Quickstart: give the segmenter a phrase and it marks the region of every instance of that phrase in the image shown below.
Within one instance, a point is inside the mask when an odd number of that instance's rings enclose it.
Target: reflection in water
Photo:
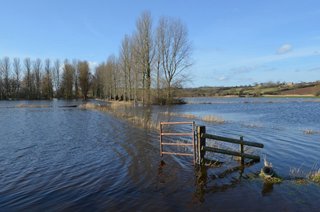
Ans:
[[[205,200],[204,196],[205,196],[207,184],[207,167],[205,166],[196,166],[195,169],[195,177],[196,181],[195,183],[196,185],[196,189],[194,194],[194,198],[201,202],[204,202]]]
[[[162,159],[159,165],[158,171],[159,183],[165,183],[165,177],[163,173],[163,170],[166,164]]]
[[[263,185],[262,192],[261,192],[263,196],[270,195],[272,193],[273,189],[273,183],[270,183],[267,182],[263,183]]]
[[[214,173],[215,169],[207,166],[199,165],[195,166],[195,179],[196,189],[194,193],[194,198],[201,202],[205,202],[205,194],[208,193],[224,192],[229,189],[231,189],[235,187],[241,183],[242,179],[247,179],[248,177],[244,175],[245,168],[252,166],[258,162],[255,161],[251,161],[243,165],[238,166],[230,168],[218,174]],[[222,184],[221,184],[217,181],[222,181]]]

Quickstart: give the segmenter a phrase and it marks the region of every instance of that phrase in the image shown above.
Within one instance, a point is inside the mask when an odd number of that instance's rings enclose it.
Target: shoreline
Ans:
[[[240,97],[237,95],[218,96],[198,96],[182,97],[178,97],[181,98],[320,98],[320,96],[315,96],[311,94],[306,94],[308,95],[264,95],[257,97],[250,96]]]

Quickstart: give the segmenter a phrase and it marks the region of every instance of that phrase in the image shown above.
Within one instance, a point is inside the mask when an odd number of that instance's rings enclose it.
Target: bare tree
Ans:
[[[108,92],[106,88],[107,88],[106,70],[106,66],[105,63],[101,63],[95,68],[94,81],[92,86],[94,91],[94,93],[98,98],[102,98],[101,99],[106,97]]]
[[[154,53],[153,43],[152,36],[152,21],[151,14],[148,12],[144,12],[140,17],[137,22],[136,25],[137,30],[135,38],[136,38],[137,45],[135,45],[135,49],[138,56],[139,61],[142,71],[143,75],[142,82],[143,89],[146,90],[147,101],[147,105],[151,103],[151,67],[153,59]],[[144,98],[144,94],[143,97],[143,102],[145,102]]]
[[[74,82],[74,97],[77,99],[79,96],[79,81],[78,83],[79,75],[79,71],[78,62],[75,58],[72,62],[72,65],[74,69],[74,78],[73,76]]]
[[[47,99],[51,99],[53,97],[53,93],[52,76],[51,67],[51,63],[50,59],[46,59],[45,62],[45,72],[42,81],[42,96]]]
[[[25,96],[27,99],[31,99],[33,94],[32,78],[31,67],[31,62],[30,58],[25,58],[24,61],[25,71],[24,80],[24,84]]]
[[[68,60],[65,60],[63,70],[62,79],[62,83],[61,87],[64,98],[69,99],[73,98],[74,97],[73,92],[74,78],[74,74],[75,70],[72,64],[69,63]]]
[[[13,66],[15,75],[15,98],[20,98],[20,85],[21,87],[20,83],[21,73],[21,68],[20,59],[18,58],[14,58],[13,62]]]
[[[9,89],[10,91],[9,84],[9,75],[10,63],[10,59],[8,57],[4,57],[1,61],[0,59],[0,71],[1,75],[3,75],[2,79],[1,88],[1,98],[7,99],[9,95]]]
[[[55,95],[56,97],[60,97],[59,93],[60,91],[60,67],[61,69],[60,65],[61,65],[59,60],[57,60],[59,59],[55,60],[53,70],[52,69],[53,82],[55,91]]]
[[[160,54],[161,66],[164,73],[165,80],[167,85],[167,100],[169,104],[172,100],[172,87],[173,83],[178,82],[178,76],[184,71],[192,65],[190,57],[192,52],[191,44],[188,39],[188,34],[186,26],[179,20],[177,19],[161,18],[157,30],[157,47]]]
[[[123,39],[120,51],[120,61],[121,69],[123,73],[124,77],[124,94],[126,101],[127,99],[131,100],[133,96],[132,93],[132,82],[133,78],[132,74],[133,58],[132,53],[133,49],[132,40],[128,35],[125,35],[124,39]]]
[[[3,95],[5,99],[10,98],[11,96],[11,91],[10,74],[10,58],[8,57],[4,57],[0,63],[1,64],[0,68],[3,75]]]
[[[40,60],[39,58],[35,60],[33,64],[33,70],[35,78],[35,91],[36,99],[40,99],[41,97],[41,71],[42,65],[41,58]]]
[[[78,61],[79,81],[79,82],[81,90],[82,95],[84,100],[86,100],[88,97],[88,93],[90,86],[90,74],[89,65],[87,61],[80,61],[79,63]]]
[[[116,57],[113,55],[112,55],[108,57],[106,65],[106,77],[107,81],[106,82],[108,93],[108,97],[111,99],[118,99],[119,95],[119,80],[118,65]]]

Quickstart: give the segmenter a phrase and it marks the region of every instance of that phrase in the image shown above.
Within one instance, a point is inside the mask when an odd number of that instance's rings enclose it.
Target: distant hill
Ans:
[[[223,96],[231,96],[248,97],[273,96],[320,96],[320,81],[315,82],[311,82],[291,83],[272,83],[272,82],[246,86],[222,87],[207,87],[191,88],[177,89],[175,93],[177,97],[178,96],[189,97]]]

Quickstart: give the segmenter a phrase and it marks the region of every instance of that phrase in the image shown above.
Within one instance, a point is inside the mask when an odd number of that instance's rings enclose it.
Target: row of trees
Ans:
[[[147,104],[154,103],[171,103],[173,99],[172,88],[179,87],[187,79],[182,72],[191,66],[191,56],[192,50],[190,41],[188,39],[188,34],[186,26],[178,19],[164,17],[160,17],[157,27],[153,28],[152,18],[150,12],[144,12],[138,19],[136,23],[136,31],[131,35],[125,35],[122,41],[118,58],[111,54],[106,63],[101,64],[96,68],[95,75],[95,79],[93,88],[95,95],[101,98],[122,98],[126,100],[137,100]]]
[[[88,62],[84,61],[74,61],[70,64],[67,59],[62,64],[58,59],[53,62],[49,59],[42,61],[41,59],[31,60],[29,57],[22,60],[19,58],[13,58],[12,61],[9,57],[5,57],[0,60],[0,99],[50,99],[54,97],[68,99],[82,97],[86,99],[88,95],[89,88],[92,81]]]
[[[187,27],[179,20],[165,17],[161,17],[156,27],[153,27],[152,18],[150,12],[144,12],[138,19],[136,23],[136,30],[130,35],[125,35],[122,41],[118,57],[113,55],[109,56],[106,62],[98,65],[95,69],[92,75],[87,61],[75,61],[70,62],[66,60],[62,63],[58,60],[52,61],[49,59],[44,60],[38,59],[33,61],[29,58],[25,58],[23,61],[18,58],[11,59],[7,57],[0,60],[0,99],[17,99],[21,98],[28,99],[49,99],[53,97],[71,99],[82,96],[85,100],[90,92],[91,97],[141,101],[146,104],[157,103],[172,103],[173,97],[173,88],[180,87],[187,78],[182,73],[191,66],[191,57],[192,49],[188,37]]]

